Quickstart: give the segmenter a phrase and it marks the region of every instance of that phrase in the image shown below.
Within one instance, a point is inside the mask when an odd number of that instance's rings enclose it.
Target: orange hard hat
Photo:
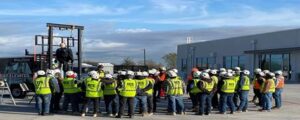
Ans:
[[[192,72],[200,71],[197,69],[199,68],[194,67],[193,69],[192,67]]]

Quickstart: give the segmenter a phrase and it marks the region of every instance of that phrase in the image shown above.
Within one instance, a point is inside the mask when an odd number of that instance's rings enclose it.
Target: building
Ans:
[[[243,69],[248,69],[252,73],[255,68],[269,69],[271,71],[282,70],[287,78],[287,82],[299,82],[300,74],[300,29],[292,29],[288,30],[266,33],[251,35],[223,39],[211,40],[193,43],[185,44],[178,45],[177,52],[177,66],[181,76],[186,79],[187,74],[190,73],[192,67],[207,68],[232,68],[239,65]]]

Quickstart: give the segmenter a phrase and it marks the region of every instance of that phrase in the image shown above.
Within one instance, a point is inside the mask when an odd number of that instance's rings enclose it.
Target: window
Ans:
[[[223,67],[226,68],[232,68],[238,66],[242,68],[240,69],[245,69],[245,67],[247,63],[247,57],[245,56],[224,56],[223,59]]]
[[[187,60],[185,59],[181,59],[181,71],[186,71],[187,67]]]
[[[283,56],[282,54],[272,54],[271,57],[271,69],[269,70],[273,71],[282,70]]]
[[[241,69],[245,69],[247,62],[247,57],[245,56],[239,56],[239,65],[238,65]]]
[[[238,66],[239,60],[239,56],[232,56],[231,58],[232,62],[231,67],[232,68],[236,66]]]
[[[208,68],[212,68],[210,69],[214,68],[215,62],[216,64],[216,59],[214,57],[211,57],[207,58],[207,60],[208,64],[207,62],[208,66]]]

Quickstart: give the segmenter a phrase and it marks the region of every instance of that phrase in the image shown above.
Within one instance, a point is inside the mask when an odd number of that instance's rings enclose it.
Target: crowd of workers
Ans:
[[[103,66],[99,65],[97,70],[90,71],[88,77],[83,80],[78,80],[75,71],[67,71],[64,78],[59,69],[45,71],[39,70],[34,77],[34,83],[36,90],[36,105],[39,115],[47,115],[61,111],[64,113],[68,113],[69,104],[71,104],[72,114],[80,114],[83,118],[89,110],[89,104],[93,104],[93,117],[98,117],[99,109],[100,100],[104,100],[107,116],[119,118],[123,118],[124,110],[127,104],[128,109],[127,113],[130,118],[133,118],[136,110],[143,116],[151,116],[156,110],[156,103],[163,99],[161,97],[167,98],[168,103],[167,110],[170,115],[184,115],[186,111],[183,99],[184,93],[189,93],[195,115],[209,115],[213,109],[218,110],[220,114],[227,114],[227,109],[231,115],[237,112],[247,112],[248,102],[251,81],[253,78],[253,88],[255,95],[252,102],[255,102],[257,98],[259,102],[255,104],[261,107],[260,111],[269,112],[273,109],[279,109],[281,106],[281,93],[284,86],[284,78],[281,71],[277,71],[273,73],[267,70],[255,69],[254,77],[250,77],[250,72],[247,70],[242,70],[237,66],[233,70],[222,68],[218,70],[214,69],[213,70],[207,69],[203,70],[193,69],[187,81],[184,81],[178,74],[177,68],[168,70],[164,67],[159,68],[159,70],[153,69],[146,71],[139,71],[135,72],[128,70],[120,71],[116,74],[110,74],[103,71]],[[272,109],[272,96],[275,100],[275,105]],[[63,95],[63,99],[62,110],[60,107],[60,102]],[[140,109],[135,109],[137,107]]]

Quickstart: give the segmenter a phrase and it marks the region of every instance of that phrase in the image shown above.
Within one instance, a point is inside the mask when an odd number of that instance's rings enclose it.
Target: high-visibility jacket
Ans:
[[[126,97],[135,97],[137,92],[136,91],[138,86],[135,80],[131,79],[126,79],[122,81],[122,86],[123,84],[122,88],[119,89],[120,93],[121,96]]]
[[[105,73],[102,69],[102,71],[98,71],[99,77],[100,78],[104,78],[105,77]]]
[[[35,79],[33,83],[34,83],[35,89],[37,95],[42,95],[51,94],[51,91],[49,83],[50,79],[49,77],[39,77]]]
[[[200,80],[201,79],[193,79],[193,83],[194,83],[193,87],[190,91],[190,93],[195,94],[202,92],[201,91],[197,86],[197,85]]]
[[[155,81],[153,78],[144,78],[148,81],[150,81],[148,82],[152,84],[152,88],[146,91],[147,95],[152,95],[154,91],[153,92],[153,88]]]
[[[274,93],[275,91],[275,83],[273,79],[267,79],[269,80],[265,80],[262,84],[261,90],[262,94],[263,92],[267,92]],[[266,91],[263,90],[265,90],[267,86],[265,85],[270,84],[270,88]]]
[[[63,84],[64,93],[71,94],[79,92],[79,88],[78,87],[76,83],[75,85],[75,78],[65,78],[63,81],[62,86]]]
[[[172,96],[179,95],[183,95],[183,89],[182,85],[183,87],[183,82],[179,79],[173,78],[175,79],[171,79],[167,80],[169,86],[168,86],[169,88],[167,92],[167,94]]]
[[[218,84],[218,77],[216,76],[212,76],[211,78],[216,85]]]
[[[277,83],[276,88],[284,88],[284,83],[285,85],[284,81],[285,83],[284,78],[285,77],[281,76],[276,79],[278,80]]]
[[[87,78],[85,82],[86,86],[86,97],[95,98],[99,97],[103,97],[103,92],[101,88],[102,82],[99,80],[94,80],[90,77],[88,78]]]
[[[236,85],[236,81],[233,79],[226,79],[225,78],[224,83],[221,88],[221,91],[225,93],[234,93],[235,91]]]
[[[146,88],[148,86],[149,82],[147,79],[143,79],[141,80],[136,80],[136,82],[139,88],[142,89]]]
[[[115,82],[114,82],[110,84],[104,84],[103,94],[106,95],[116,95],[117,94],[116,87],[117,87],[117,83]]]
[[[243,76],[244,80],[244,83],[242,87],[241,85],[241,89],[244,91],[249,91],[250,89],[250,80],[248,76]]]
[[[238,85],[237,84],[239,83],[240,77],[239,75],[235,76],[234,75],[233,79],[236,83],[236,87],[235,90],[239,89],[238,88]]]
[[[199,81],[203,83],[203,88],[208,91],[211,92],[213,90],[215,83],[213,81],[211,82],[210,83],[202,80]]]
[[[262,86],[258,83],[257,79],[254,79],[253,82],[253,89],[258,89],[258,91],[261,87]]]

